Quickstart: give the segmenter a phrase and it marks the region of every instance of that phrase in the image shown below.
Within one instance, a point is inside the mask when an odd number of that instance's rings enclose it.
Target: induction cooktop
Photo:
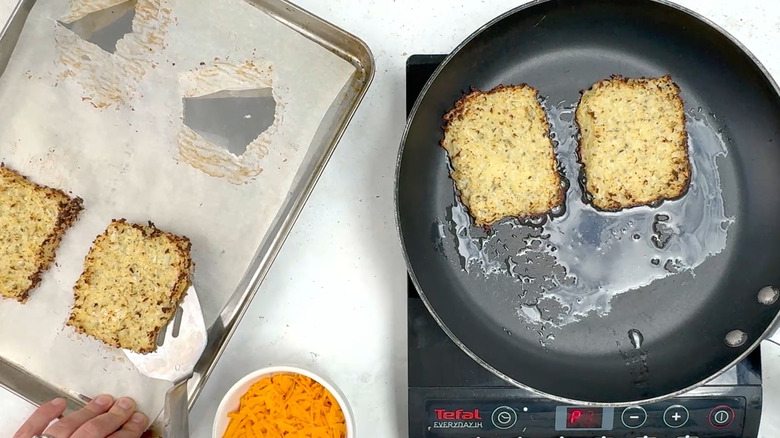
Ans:
[[[624,407],[609,407],[569,406],[543,397],[531,391],[513,386],[491,373],[463,352],[442,330],[426,308],[411,280],[408,284],[408,322],[409,438],[635,438],[684,438],[757,437],[761,413],[761,377],[760,354],[759,350],[707,385],[667,401]],[[426,82],[446,55],[411,55],[406,64],[406,110],[408,114]]]

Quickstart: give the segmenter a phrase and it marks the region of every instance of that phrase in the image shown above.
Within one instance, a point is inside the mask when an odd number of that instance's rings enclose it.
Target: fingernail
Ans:
[[[66,400],[62,398],[58,398],[51,401],[51,404],[56,407],[64,407],[66,404]]]
[[[139,423],[145,423],[146,419],[145,415],[139,412],[137,412],[132,415],[131,420],[132,422]]]
[[[125,410],[130,409],[133,407],[133,401],[127,398],[120,398],[118,402],[118,406],[123,409]]]
[[[113,400],[111,396],[105,395],[101,395],[94,399],[95,403],[101,406],[106,406],[112,403]]]

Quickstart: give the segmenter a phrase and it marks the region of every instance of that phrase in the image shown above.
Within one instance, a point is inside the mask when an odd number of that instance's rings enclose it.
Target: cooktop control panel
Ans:
[[[743,428],[746,400],[741,397],[717,397],[709,398],[698,397],[694,398],[678,398],[666,402],[617,408],[607,407],[567,406],[544,400],[480,401],[428,401],[427,406],[427,437],[532,438],[540,437],[549,438],[707,438],[740,436]]]

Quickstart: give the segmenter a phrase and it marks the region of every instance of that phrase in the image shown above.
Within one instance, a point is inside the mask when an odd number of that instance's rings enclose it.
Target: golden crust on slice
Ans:
[[[100,340],[109,345],[142,353],[153,352],[156,348],[156,338],[161,329],[170,322],[190,285],[192,263],[190,254],[191,244],[188,238],[161,231],[151,223],[147,226],[128,223],[123,219],[112,221],[104,233],[97,237],[84,262],[84,270],[74,288],[75,300],[68,323],[78,331]]]
[[[60,190],[36,184],[17,172],[1,164],[0,169],[0,296],[13,299],[23,303],[27,300],[31,291],[40,283],[42,274],[49,268],[54,259],[62,237],[77,219],[83,208],[81,198],[69,196]]]
[[[678,199],[687,192],[691,177],[684,109],[679,87],[667,75],[659,78],[628,79],[618,76],[600,81],[582,93],[575,119],[580,131],[578,158],[582,166],[586,190],[594,207],[602,210],[615,211],[631,207],[650,204],[658,201]]]
[[[542,216],[564,202],[564,193],[552,142],[549,136],[549,125],[546,114],[540,102],[537,90],[525,84],[510,86],[499,86],[487,92],[475,90],[463,96],[444,117],[444,137],[440,145],[447,151],[453,169],[450,175],[453,180],[462,201],[475,221],[475,226],[488,226],[506,217],[529,218]]]

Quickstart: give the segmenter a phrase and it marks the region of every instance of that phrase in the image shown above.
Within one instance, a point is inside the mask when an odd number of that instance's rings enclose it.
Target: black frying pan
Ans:
[[[703,19],[674,5],[648,0],[558,0],[533,3],[513,10],[488,24],[460,45],[445,61],[425,87],[410,116],[399,157],[397,173],[397,219],[410,274],[428,308],[448,335],[465,351],[491,372],[518,386],[530,388],[558,400],[581,403],[624,404],[667,398],[707,382],[753,351],[777,319],[780,302],[757,298],[762,287],[780,285],[780,195],[780,99],[778,89],[761,66],[733,39]],[[457,248],[452,208],[458,205],[444,150],[438,144],[442,136],[442,115],[472,86],[486,91],[499,84],[528,83],[539,90],[549,108],[561,101],[577,103],[579,91],[610,75],[659,76],[668,73],[680,85],[690,121],[700,113],[713,132],[721,132],[728,154],[716,160],[726,215],[735,220],[728,228],[725,248],[690,270],[685,269],[613,298],[609,313],[558,326],[545,325],[544,316],[556,308],[533,310],[524,300],[524,283],[505,273],[486,274],[479,266],[464,270],[464,258]],[[467,231],[476,239],[491,239],[495,258],[502,261],[495,235],[514,252],[522,245],[512,234],[528,233],[528,228],[506,221],[487,232],[469,226]],[[571,186],[567,189],[577,191],[577,170],[568,157],[560,157]],[[604,229],[571,236],[571,243],[602,238]],[[713,138],[692,132],[694,149]],[[577,220],[570,215],[552,219],[545,227],[563,220]],[[680,218],[684,227],[704,218]],[[636,260],[637,272],[646,268],[647,260]],[[621,213],[604,218],[605,223],[620,220]],[[660,212],[675,205],[668,202],[656,208]],[[642,230],[642,241],[655,230]],[[739,330],[747,336],[740,340],[733,330]],[[627,276],[635,273],[621,264]]]

